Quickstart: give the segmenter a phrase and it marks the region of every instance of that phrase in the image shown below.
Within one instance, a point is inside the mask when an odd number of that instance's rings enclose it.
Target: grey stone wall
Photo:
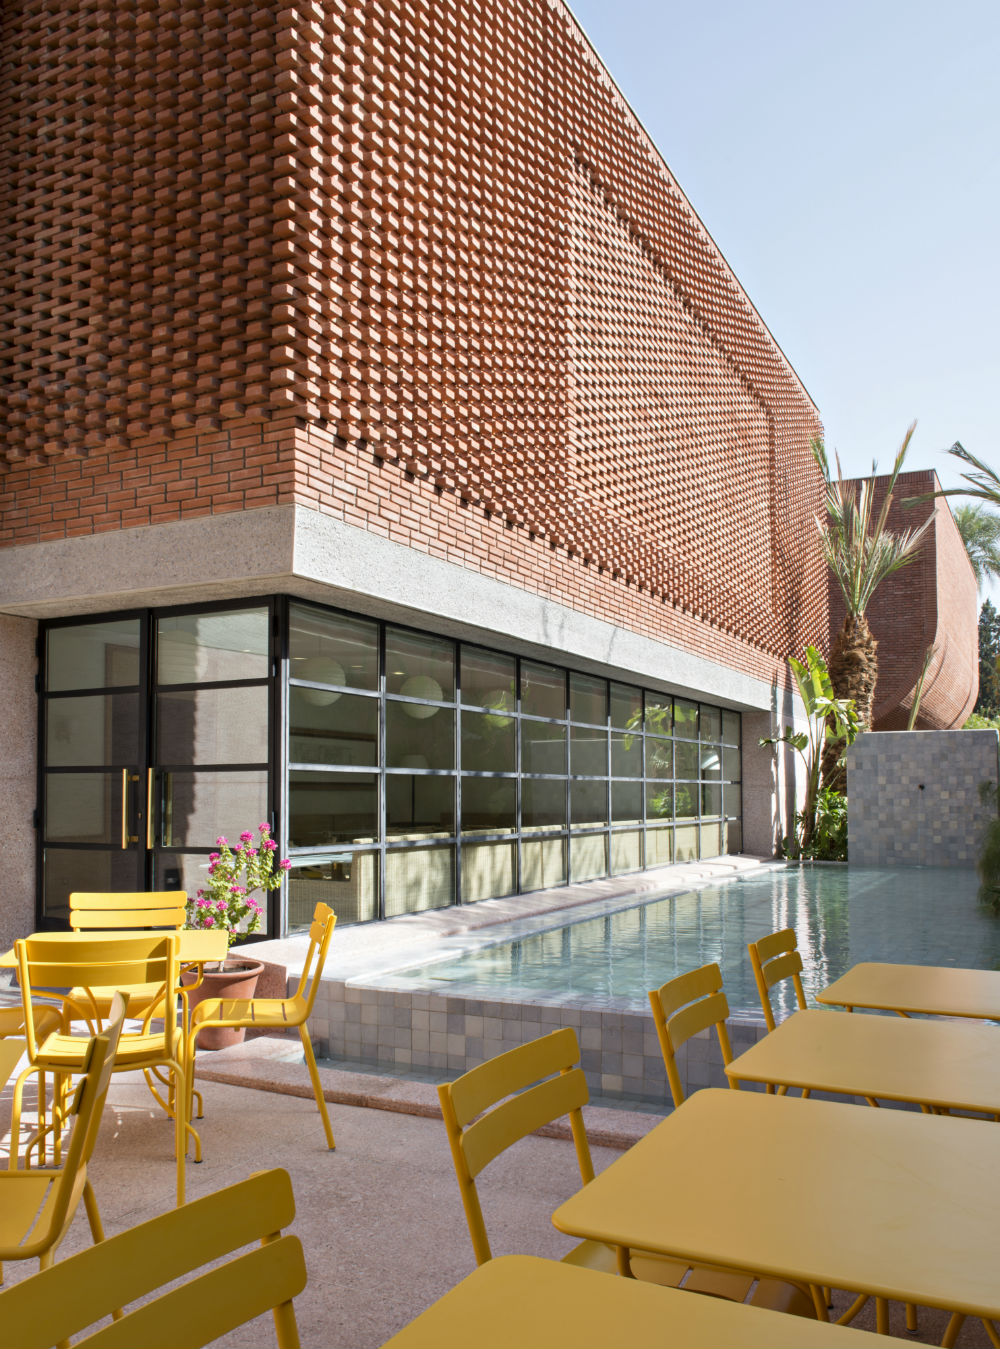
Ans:
[[[849,861],[854,866],[907,865],[973,867],[977,860],[984,826],[996,813],[996,805],[983,805],[978,790],[984,781],[998,782],[998,749],[1000,734],[996,730],[915,732],[870,732],[861,736],[847,753],[849,812]]]
[[[0,901],[0,950],[9,948],[15,939],[35,930],[35,833],[32,820],[36,797],[37,702],[33,684],[37,666],[35,650],[37,623],[33,620],[0,614],[0,702],[3,708],[0,762],[0,819],[4,824],[0,837],[0,864],[3,870],[3,895]]]

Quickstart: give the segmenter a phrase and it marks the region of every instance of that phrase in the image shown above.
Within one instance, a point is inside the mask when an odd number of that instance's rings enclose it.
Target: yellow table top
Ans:
[[[227,936],[224,931],[205,929],[180,929],[176,935],[180,938],[179,949],[180,961],[185,964],[204,964],[225,958],[227,951]],[[115,930],[97,932],[92,931],[80,932],[67,931],[36,934],[71,944],[82,939],[98,937],[102,938],[146,936],[151,935],[148,931]],[[14,968],[16,964],[14,949],[0,953],[0,968]],[[167,930],[162,935],[170,935]]]
[[[871,1334],[616,1277],[529,1256],[503,1256],[481,1266],[386,1343],[385,1349],[572,1349],[598,1345],[603,1349],[663,1349],[674,1344],[689,1349],[833,1349],[873,1349],[885,1341]]]
[[[24,1039],[6,1038],[0,1041],[0,1088],[6,1085],[26,1048]]]
[[[855,966],[817,995],[817,1002],[834,1005],[921,1014],[971,1017],[1000,1020],[1000,972],[943,967],[881,963],[862,963]]]
[[[883,1297],[993,1317],[1000,1317],[1000,1285],[996,1273],[997,1215],[1000,1211],[1000,1129],[958,1118],[729,1090],[702,1089],[558,1209],[552,1222],[565,1233],[808,1282],[866,1291]]]
[[[726,1068],[730,1078],[892,1100],[910,1101],[974,1111],[1000,1112],[1000,1027],[959,1022],[918,1020],[861,1014],[851,1015],[823,1010],[807,1010],[796,1012]]]

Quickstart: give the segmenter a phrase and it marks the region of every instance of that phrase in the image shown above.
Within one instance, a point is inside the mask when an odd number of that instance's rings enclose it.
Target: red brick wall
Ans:
[[[296,501],[769,679],[783,656],[826,630],[826,588],[811,521],[822,500],[807,441],[819,429],[814,407],[676,184],[567,13],[557,2],[252,4],[247,0],[10,0],[3,13],[0,89],[0,223],[11,302],[2,355],[7,386],[2,444],[9,466],[0,488],[5,544]]]
[[[978,603],[975,579],[947,501],[940,499],[907,506],[905,500],[934,492],[941,487],[932,469],[900,474],[888,518],[888,527],[896,532],[917,528],[933,513],[935,522],[922,541],[913,562],[888,578],[877,590],[866,616],[878,644],[878,675],[873,710],[873,729],[882,731],[906,729],[927,647],[932,644],[936,647],[924,684],[915,729],[948,729],[961,726],[973,708],[978,692]],[[830,637],[844,621],[844,603],[838,587],[830,578]],[[887,476],[877,480],[874,500],[876,512],[883,502]]]

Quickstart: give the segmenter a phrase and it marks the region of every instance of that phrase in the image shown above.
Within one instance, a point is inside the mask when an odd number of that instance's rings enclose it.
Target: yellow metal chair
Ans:
[[[47,1349],[116,1312],[117,1320],[73,1341],[75,1349],[146,1349],[154,1345],[204,1346],[267,1311],[273,1312],[279,1349],[300,1349],[293,1300],[306,1287],[307,1275],[299,1238],[281,1233],[295,1216],[291,1181],[285,1170],[271,1170],[154,1218],[72,1256],[0,1294],[0,1349]],[[259,1240],[259,1245],[128,1311],[129,1305]]]
[[[582,1112],[589,1098],[585,1076],[579,1066],[580,1055],[576,1033],[566,1027],[500,1055],[437,1088],[476,1260],[481,1265],[492,1257],[475,1178],[503,1151],[545,1124],[568,1115],[582,1183],[586,1185],[595,1177]],[[639,1251],[624,1253],[596,1241],[584,1240],[563,1258],[564,1262],[608,1273],[620,1272],[657,1284],[743,1300],[752,1292],[749,1301],[814,1317],[813,1300],[790,1286],[762,1280],[756,1287],[754,1278]],[[760,1300],[780,1288],[795,1296]]]
[[[94,1242],[101,1242],[104,1236],[96,1199],[88,1178],[87,1167],[95,1146],[125,1013],[125,999],[119,994],[114,998],[109,1020],[102,1034],[80,1043],[82,1076],[67,1115],[72,1119],[72,1131],[63,1166],[57,1170],[0,1170],[0,1262],[38,1258],[42,1269],[51,1265],[56,1248],[70,1226],[82,1197]]]
[[[191,1066],[191,1084],[193,1090],[196,1039],[199,1032],[207,1027],[298,1028],[313,1090],[322,1121],[328,1147],[333,1150],[335,1143],[307,1025],[313,1009],[337,916],[328,905],[321,903],[316,906],[309,932],[309,947],[295,994],[290,998],[279,999],[257,998],[235,1000],[223,999],[206,999],[195,1007],[190,1018],[187,1059]]]
[[[104,1020],[103,1003],[90,996],[90,989],[120,988],[127,993],[130,987],[155,988],[153,1001],[162,1019],[162,1029],[153,1030],[148,1013],[140,1031],[121,1035],[114,1063],[115,1072],[162,1068],[169,1074],[171,1100],[156,1096],[175,1124],[178,1205],[184,1201],[184,1174],[187,1134],[194,1138],[196,1161],[201,1157],[200,1140],[187,1119],[188,1093],[183,1029],[178,1023],[176,990],[179,979],[178,940],[175,934],[152,933],[126,937],[82,936],[70,946],[57,938],[38,935],[14,943],[24,1007],[28,1066],[19,1076],[14,1091],[11,1129],[11,1168],[15,1167],[24,1082],[33,1072],[50,1071],[61,1078],[81,1072],[86,1041],[70,1032],[72,1022],[85,1022],[91,1033],[100,1032]],[[71,990],[62,994],[64,1029],[42,1036],[33,1019],[31,993],[40,990]],[[44,1140],[41,1131],[28,1144],[26,1159],[37,1140],[40,1152]],[[57,1141],[61,1123],[58,1100],[53,1123]]]
[[[794,929],[788,928],[748,943],[748,949],[767,1029],[773,1032],[776,1024],[769,991],[777,984],[791,978],[798,1008],[803,1011],[807,1006],[801,979],[803,964],[797,948],[797,941]]]

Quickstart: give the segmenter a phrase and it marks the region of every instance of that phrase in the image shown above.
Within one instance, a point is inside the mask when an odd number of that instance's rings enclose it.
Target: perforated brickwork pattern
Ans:
[[[826,630],[826,585],[810,519],[822,501],[807,442],[818,426],[814,406],[570,16],[555,0],[263,4],[235,0],[14,0],[4,8],[0,108],[4,376],[5,544],[281,502],[300,502],[535,589],[770,677],[775,658]]]

